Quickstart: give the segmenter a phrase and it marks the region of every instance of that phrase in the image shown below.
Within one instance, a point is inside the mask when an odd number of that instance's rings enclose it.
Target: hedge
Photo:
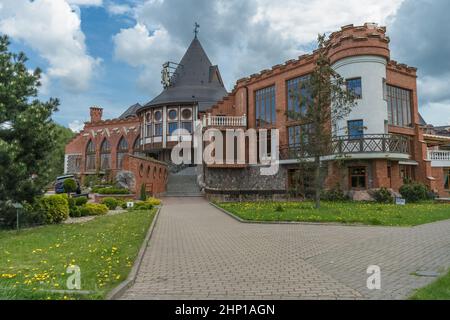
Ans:
[[[94,216],[105,215],[109,212],[108,207],[102,204],[99,204],[89,203],[80,208],[81,214],[81,216]]]
[[[46,224],[56,224],[60,223],[65,220],[69,217],[69,204],[68,200],[67,195],[52,195],[39,198],[36,203],[35,208],[43,219]]]

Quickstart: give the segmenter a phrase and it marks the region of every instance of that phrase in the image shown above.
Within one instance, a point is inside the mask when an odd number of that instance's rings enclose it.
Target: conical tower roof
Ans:
[[[149,108],[165,105],[169,105],[187,103],[198,103],[200,111],[204,111],[222,99],[227,93],[222,81],[218,67],[213,65],[207,55],[197,37],[195,37],[180,62],[171,79],[171,85],[164,89],[162,93],[140,109]]]

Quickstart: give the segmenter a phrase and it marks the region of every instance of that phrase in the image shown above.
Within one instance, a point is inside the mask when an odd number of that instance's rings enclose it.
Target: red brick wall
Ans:
[[[86,149],[90,140],[94,141],[96,152],[97,164],[99,167],[100,153],[101,145],[104,139],[108,140],[111,146],[111,170],[117,169],[117,155],[118,145],[121,138],[124,137],[128,144],[128,149],[130,153],[133,153],[133,147],[136,140],[140,135],[140,123],[138,117],[125,120],[109,120],[92,123],[86,123],[84,129],[71,141],[66,145],[65,152],[67,154],[82,154],[81,173],[82,174],[86,173],[85,166]]]
[[[147,193],[156,196],[160,195],[166,191],[166,186],[168,178],[168,169],[166,164],[153,159],[138,157],[139,156],[127,155],[124,160],[124,170],[130,171],[134,173],[136,181],[135,188],[136,195],[139,197],[142,184],[146,186]]]

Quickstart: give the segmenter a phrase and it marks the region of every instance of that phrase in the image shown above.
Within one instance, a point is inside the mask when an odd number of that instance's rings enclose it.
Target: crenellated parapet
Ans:
[[[367,23],[362,26],[347,25],[342,27],[340,31],[335,32],[330,35],[327,43],[328,55],[332,63],[348,57],[366,55],[372,55],[384,57],[388,61],[390,58],[389,44],[390,40],[386,33],[386,27],[380,27],[375,23]]]
[[[416,76],[417,74],[417,68],[413,67],[407,65],[402,63],[398,63],[398,62],[394,60],[390,60],[387,67],[392,70],[408,75],[412,76]]]

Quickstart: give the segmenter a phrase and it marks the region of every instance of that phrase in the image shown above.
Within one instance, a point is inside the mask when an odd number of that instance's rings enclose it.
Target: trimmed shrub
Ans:
[[[77,184],[75,180],[73,179],[66,179],[65,181],[64,179],[63,185],[64,191],[69,194],[70,193],[75,192],[77,189]]]
[[[330,190],[326,190],[322,192],[321,199],[327,201],[344,201],[348,200],[348,196],[338,187],[336,187]]]
[[[88,202],[88,198],[86,197],[77,197],[79,198],[74,198],[75,202],[75,205],[81,207],[79,206],[83,206]]]
[[[386,204],[393,203],[393,199],[394,199],[390,191],[386,188],[380,188],[380,189],[373,191],[372,194],[373,197],[377,203],[382,203]]]
[[[108,208],[107,206],[102,204],[89,203],[80,208],[82,209],[79,210],[81,211],[81,216],[93,216],[106,215],[108,212]]]
[[[71,209],[75,207],[76,205],[75,199],[71,198],[73,197],[68,197],[67,199],[68,201],[69,209]]]
[[[52,195],[39,198],[36,203],[35,210],[37,210],[42,217],[44,222],[48,224],[56,224],[60,223],[65,220],[69,217],[69,204],[68,200],[67,195]]]
[[[148,198],[145,202],[154,206],[158,206],[161,205],[162,200],[153,197],[149,197],[151,198]]]
[[[129,190],[120,188],[109,187],[107,188],[101,188],[93,190],[94,193],[106,195],[126,195],[130,194]]]
[[[418,202],[430,199],[428,187],[426,185],[419,183],[410,183],[412,184],[407,184],[403,185],[400,189],[400,193],[404,199],[408,202]]]
[[[133,208],[131,209],[134,210],[149,210],[153,209],[154,206],[151,204],[144,202],[139,202],[135,203]]]
[[[73,206],[75,207],[70,208],[69,213],[70,217],[74,218],[81,217],[82,213],[81,212],[81,208],[77,206]]]
[[[106,198],[102,199],[101,204],[103,204],[107,206],[109,210],[114,210],[118,207],[119,203],[120,202],[116,199],[111,197]]]
[[[147,195],[146,191],[145,184],[141,184],[140,193],[140,200],[142,201],[146,201],[147,199]]]

